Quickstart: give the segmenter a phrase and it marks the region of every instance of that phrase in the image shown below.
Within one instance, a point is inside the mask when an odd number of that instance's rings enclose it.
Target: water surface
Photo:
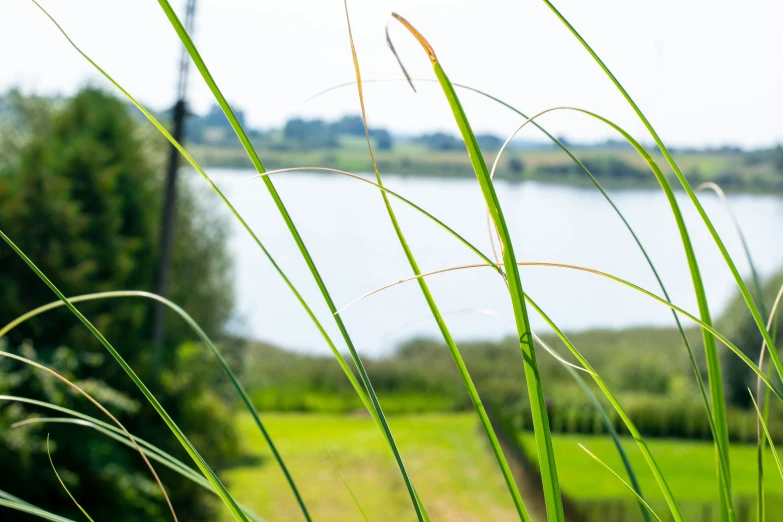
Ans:
[[[412,275],[395,235],[377,188],[342,176],[315,173],[276,174],[273,179],[339,308],[373,289]],[[560,262],[583,265],[615,274],[659,294],[660,290],[637,246],[613,210],[595,189],[532,182],[510,183],[499,181],[496,185],[519,260]],[[595,275],[554,268],[527,267],[520,269],[524,288],[561,328],[568,330],[674,324],[668,309],[638,293]],[[236,316],[232,328],[239,333],[302,352],[325,353],[329,349],[303,310],[246,232],[232,219],[230,249],[235,260]],[[489,268],[453,272],[429,278],[431,289],[456,340],[499,339],[515,333],[511,303],[501,279]],[[241,181],[254,173],[247,170],[212,169],[210,173],[303,294],[339,347],[343,346],[339,333],[282,219],[260,180]],[[440,335],[415,281],[389,289],[347,309],[342,316],[360,352],[379,355],[410,337]],[[682,246],[667,202],[660,189],[609,191],[636,231],[659,270],[673,301],[695,314],[697,307]],[[482,194],[476,180],[385,176],[386,185],[427,209],[491,257]],[[775,195],[732,195],[729,201],[743,227],[759,270],[766,276],[780,270],[783,244],[772,240],[783,224],[783,198]],[[481,260],[437,225],[397,200],[393,206],[423,272]],[[735,284],[705,226],[684,194],[679,199],[688,223],[714,316],[721,312],[736,290]],[[703,203],[743,274],[750,273],[738,238],[721,202],[713,195],[703,195]],[[221,205],[204,183],[198,182],[214,207]],[[544,332],[546,325],[539,317],[531,316],[533,329]]]

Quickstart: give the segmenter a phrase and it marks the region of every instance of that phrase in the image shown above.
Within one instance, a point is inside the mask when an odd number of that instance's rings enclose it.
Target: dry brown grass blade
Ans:
[[[390,37],[389,28],[388,23],[385,29],[385,33],[387,44],[389,48],[394,56],[406,79],[408,83],[414,92],[417,92],[412,80],[395,48]]]

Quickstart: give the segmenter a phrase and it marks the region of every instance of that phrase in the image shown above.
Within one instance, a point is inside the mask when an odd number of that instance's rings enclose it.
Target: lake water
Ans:
[[[288,173],[272,177],[339,308],[373,289],[412,275],[395,235],[377,188],[336,174]],[[618,217],[596,189],[534,183],[496,183],[519,260],[560,262],[587,266],[615,274],[659,294],[658,287],[642,255]],[[556,268],[524,267],[520,269],[524,288],[562,329],[619,328],[644,325],[669,326],[674,322],[667,308],[630,289],[595,275]],[[231,326],[234,332],[303,352],[327,353],[329,349],[302,309],[247,233],[232,219],[230,249],[235,260],[236,316]],[[515,333],[510,300],[501,279],[490,269],[478,268],[429,277],[430,287],[456,340],[499,339]],[[209,173],[248,222],[310,304],[339,347],[343,346],[339,333],[282,219],[260,180],[244,181],[253,171],[213,169]],[[364,354],[383,354],[402,341],[418,336],[440,336],[416,282],[410,282],[379,293],[351,307],[342,314],[356,346]],[[697,309],[686,261],[672,214],[660,189],[610,191],[612,197],[631,223],[653,259],[674,302],[694,313]],[[385,176],[386,185],[434,214],[491,257],[482,196],[476,180],[397,177]],[[730,203],[744,230],[758,268],[766,277],[780,270],[783,244],[775,239],[783,223],[783,198],[776,195],[731,195]],[[401,225],[423,272],[481,260],[437,225],[400,201],[393,201]],[[690,229],[714,316],[722,311],[735,292],[735,282],[691,203],[683,196],[679,199]],[[739,240],[721,202],[713,195],[702,195],[704,205],[743,274],[750,274]],[[223,207],[204,183],[198,181],[213,207]],[[546,327],[540,318],[531,316],[533,329],[544,332]]]

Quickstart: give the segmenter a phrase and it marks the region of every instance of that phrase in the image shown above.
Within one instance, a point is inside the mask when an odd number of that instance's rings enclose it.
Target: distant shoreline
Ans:
[[[690,153],[678,158],[678,163],[692,187],[707,181],[715,182],[728,193],[760,194],[764,193],[783,194],[783,173],[777,173],[771,164],[761,163],[746,166],[743,154]],[[511,150],[505,152],[496,172],[496,179],[511,182],[533,181],[550,184],[589,188],[595,186],[579,166],[559,150]],[[472,179],[475,175],[466,154],[460,151],[440,151],[429,154],[388,151],[377,151],[376,160],[381,174],[408,177],[442,179]],[[585,149],[574,151],[604,188],[615,190],[655,189],[660,186],[646,164],[634,151]],[[322,150],[292,151],[258,150],[267,170],[298,166],[305,167],[327,167],[358,174],[373,172],[373,166],[365,150],[326,149]],[[204,168],[253,169],[242,148],[194,145],[189,148],[199,164]],[[660,156],[656,161],[669,178],[676,191],[679,183]],[[486,154],[487,165],[491,168],[495,153]]]

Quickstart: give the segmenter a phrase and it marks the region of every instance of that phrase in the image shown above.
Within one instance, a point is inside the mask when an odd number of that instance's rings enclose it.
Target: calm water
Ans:
[[[412,274],[388,219],[377,188],[342,176],[297,173],[275,175],[274,180],[316,262],[338,308],[369,291]],[[660,294],[656,283],[638,248],[611,208],[596,190],[530,182],[519,184],[498,182],[497,187],[519,260],[560,262],[583,265],[610,272]],[[572,330],[603,327],[614,328],[643,325],[670,326],[673,321],[668,309],[644,296],[608,280],[589,274],[554,268],[527,267],[520,269],[525,289],[562,328]],[[313,324],[247,234],[232,220],[230,249],[236,261],[235,274],[237,305],[234,331],[299,351],[322,353],[329,350]],[[456,339],[498,339],[515,333],[510,301],[501,280],[490,269],[480,268],[429,277],[434,295]],[[210,173],[307,299],[337,344],[342,347],[340,336],[291,237],[260,180],[242,182],[252,171],[214,169]],[[379,354],[414,336],[439,334],[415,282],[389,289],[349,308],[342,314],[356,346],[365,354]],[[666,200],[659,190],[624,190],[610,193],[649,251],[675,303],[690,311],[698,310],[676,227]],[[386,176],[385,183],[438,217],[490,255],[482,197],[476,180],[418,179]],[[743,227],[760,271],[767,276],[780,269],[783,243],[771,240],[783,224],[783,198],[776,195],[730,195],[732,207]],[[480,260],[438,226],[400,202],[394,203],[398,218],[422,270],[427,271]],[[683,196],[680,201],[689,225],[714,315],[722,311],[735,290],[734,280],[691,204]],[[750,273],[738,239],[721,203],[712,195],[704,195],[704,205],[744,274]],[[533,316],[533,329],[545,331],[543,320]],[[206,197],[218,207],[217,198],[201,183]]]

